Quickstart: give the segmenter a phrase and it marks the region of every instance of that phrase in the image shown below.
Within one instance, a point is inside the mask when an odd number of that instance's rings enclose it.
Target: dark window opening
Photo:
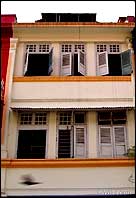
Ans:
[[[49,54],[29,54],[28,57],[27,70],[25,74],[25,76],[48,76],[49,74]]]
[[[70,155],[71,151],[70,140],[70,130],[59,130],[59,135],[58,150],[58,158],[68,158],[72,157]]]
[[[85,122],[85,115],[82,113],[79,113],[75,114],[75,123],[80,123],[84,124]]]
[[[98,115],[98,124],[100,125],[104,125],[119,124],[126,124],[127,117],[126,116],[126,111],[114,111],[112,112],[99,112]]]
[[[20,159],[40,159],[45,158],[45,154],[46,140],[46,131],[44,130],[20,130],[19,132],[18,143],[17,158]]]
[[[108,60],[109,72],[108,76],[122,76],[121,61],[121,59],[120,54],[108,54]]]
[[[78,54],[74,54],[73,61],[73,70],[72,75],[77,76],[84,76],[79,72],[78,71]]]

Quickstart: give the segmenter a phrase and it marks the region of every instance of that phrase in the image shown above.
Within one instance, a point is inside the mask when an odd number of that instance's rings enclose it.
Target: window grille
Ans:
[[[20,124],[23,125],[27,125],[32,124],[32,113],[21,113],[20,116]]]
[[[102,52],[107,51],[107,45],[103,44],[101,44],[99,45],[98,43],[97,48],[97,52]]]
[[[48,44],[30,44],[26,45],[26,52],[28,49],[28,52],[38,52],[36,53],[41,52],[49,52],[50,50],[50,45]]]
[[[75,46],[75,50],[74,48],[75,52],[78,52],[78,48],[79,49],[83,52],[85,52],[85,48],[84,44],[76,44]]]
[[[72,52],[72,45],[70,44],[63,44],[61,50],[63,52]]]
[[[63,112],[59,114],[59,124],[62,125],[70,125],[71,123],[71,112]]]
[[[120,52],[120,46],[115,44],[111,45],[109,47],[109,52]]]
[[[35,113],[35,124],[38,125],[42,124],[46,124],[47,120],[47,114],[43,112],[39,112],[41,113]]]
[[[47,113],[45,112],[38,112],[34,113],[30,112],[23,112],[23,113],[21,112],[19,117],[20,119],[20,120],[19,124],[22,125],[43,125],[47,124]]]
[[[26,52],[28,49],[28,52],[36,52],[36,45],[34,44],[29,44],[31,45],[26,45]]]
[[[40,43],[39,48],[39,52],[49,52],[49,44],[47,44],[41,45]]]

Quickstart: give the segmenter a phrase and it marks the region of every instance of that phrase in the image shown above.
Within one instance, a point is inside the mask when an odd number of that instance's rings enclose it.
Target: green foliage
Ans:
[[[126,154],[126,156],[131,157],[129,158],[134,158],[135,156],[135,146],[131,146],[128,150]]]

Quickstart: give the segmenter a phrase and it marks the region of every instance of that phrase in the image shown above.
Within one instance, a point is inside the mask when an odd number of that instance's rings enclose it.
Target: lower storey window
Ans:
[[[36,159],[45,158],[46,140],[46,130],[19,130],[18,144],[17,157],[17,158],[28,159]]]
[[[75,126],[73,131],[72,129],[70,130],[64,129],[59,130],[58,139],[58,158],[85,158],[86,156],[86,132],[85,127],[81,126]]]
[[[102,157],[124,157],[127,151],[127,145],[126,126],[126,112],[124,111],[117,111],[113,112],[99,112],[98,115],[99,133],[99,156]]]

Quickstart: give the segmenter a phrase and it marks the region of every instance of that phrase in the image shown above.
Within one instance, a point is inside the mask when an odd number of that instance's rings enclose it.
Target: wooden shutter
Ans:
[[[49,53],[49,62],[48,75],[50,75],[52,73],[53,69],[52,68],[52,64],[53,52],[53,48],[52,48]]]
[[[77,158],[85,158],[86,156],[86,132],[85,127],[77,126],[75,126],[74,129],[74,157]]]
[[[85,60],[85,53],[80,50],[78,52],[78,72],[82,74],[83,75],[87,74],[86,73],[86,69]]]
[[[113,129],[114,135],[114,146],[115,144],[114,148],[115,146],[114,153],[115,151],[115,156],[124,156],[124,155],[126,152],[126,139],[125,135],[126,137],[125,131],[125,127],[123,126],[117,126],[115,127],[114,125]]]
[[[121,53],[121,61],[122,75],[127,75],[131,74],[132,70],[132,65],[131,54],[131,50],[130,49]]]
[[[101,157],[112,157],[113,155],[113,151],[112,146],[113,148],[112,141],[112,134],[111,127],[101,126],[99,128],[99,152]]]
[[[70,158],[71,156],[71,135],[70,130],[59,130],[58,145],[58,158]]]
[[[27,49],[25,59],[24,72],[24,74],[25,76],[28,68],[28,63],[29,53],[29,49]]]
[[[97,74],[100,75],[104,75],[109,74],[108,61],[108,56],[107,51],[103,51],[105,52],[99,52],[97,55]]]
[[[70,53],[65,52],[61,54],[61,75],[65,75],[63,76],[67,75],[71,75],[71,61],[72,63],[71,59],[72,61],[71,57],[71,53]]]

